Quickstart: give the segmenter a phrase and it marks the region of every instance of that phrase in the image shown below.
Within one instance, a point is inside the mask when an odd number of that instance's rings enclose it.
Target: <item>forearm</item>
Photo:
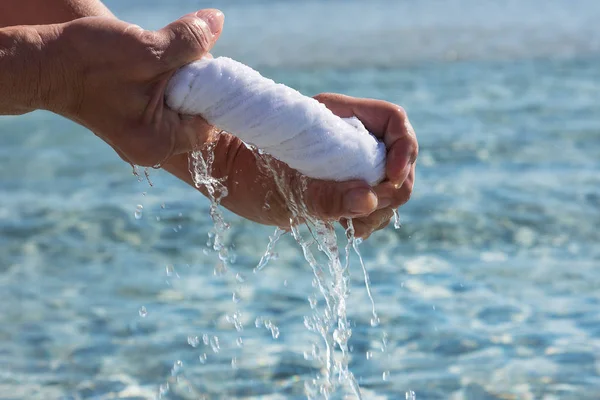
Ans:
[[[0,28],[9,26],[22,25],[39,25],[52,24],[70,21],[79,18],[91,16],[114,16],[99,0],[0,0]]]
[[[38,109],[44,109],[59,111],[64,98],[67,91],[65,87],[65,70],[61,67],[70,61],[64,58],[60,43],[62,30],[62,25],[40,25],[30,26],[9,27],[0,29],[0,94],[0,115],[17,114],[23,114]]]
[[[65,94],[71,92],[65,83],[69,69],[63,68],[73,60],[68,60],[64,50],[65,44],[61,43],[62,23],[83,17],[98,16],[115,17],[99,0],[0,0],[0,94],[0,115],[22,114],[38,109],[46,109],[58,112],[70,101]]]

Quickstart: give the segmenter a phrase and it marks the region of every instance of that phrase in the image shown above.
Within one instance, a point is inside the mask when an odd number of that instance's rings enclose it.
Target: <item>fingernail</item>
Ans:
[[[206,9],[197,12],[196,16],[206,22],[212,34],[215,35],[219,33],[222,29],[224,21],[224,14],[220,10],[214,9]]]
[[[377,207],[378,200],[376,195],[369,189],[365,188],[357,188],[349,191],[345,194],[343,202],[345,210],[346,210],[353,214],[362,215],[371,214]]]

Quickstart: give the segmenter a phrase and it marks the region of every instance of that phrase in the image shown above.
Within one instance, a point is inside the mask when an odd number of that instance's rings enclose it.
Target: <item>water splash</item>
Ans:
[[[261,328],[263,325],[265,329],[266,329],[270,331],[273,338],[274,339],[278,339],[280,334],[280,332],[278,326],[273,323],[270,319],[266,319],[262,317],[257,317],[255,321],[255,324],[256,328]]]
[[[261,258],[258,264],[254,269],[253,272],[258,272],[262,270],[268,263],[272,259],[276,259],[276,253],[273,252],[275,245],[279,240],[286,232],[286,231],[278,227],[277,227],[273,235],[269,237],[269,242],[266,250],[264,254]]]
[[[222,199],[228,195],[227,187],[223,183],[227,178],[216,179],[212,175],[212,168],[214,160],[214,150],[216,143],[210,142],[201,150],[197,150],[192,152],[189,158],[190,162],[189,168],[195,186],[200,190],[204,189],[210,201],[210,215],[213,222],[213,229],[209,234],[209,239],[207,243],[218,255],[220,262],[218,267],[225,271],[230,260],[231,255],[228,247],[225,242],[225,234],[230,229],[230,225],[226,222],[219,206]]]
[[[290,212],[290,230],[293,237],[300,246],[305,259],[311,268],[314,276],[313,286],[324,302],[319,303],[317,296],[311,295],[309,301],[313,314],[305,317],[305,326],[320,337],[324,346],[323,351],[314,343],[311,353],[305,352],[305,358],[313,360],[322,365],[321,373],[305,383],[305,393],[309,399],[328,398],[335,393],[339,384],[348,386],[358,400],[362,399],[359,384],[349,368],[350,348],[348,344],[352,331],[347,316],[347,300],[349,293],[350,271],[350,256],[353,251],[359,258],[372,308],[372,325],[377,326],[379,322],[370,286],[370,279],[359,250],[361,240],[354,237],[354,229],[350,220],[346,233],[345,258],[341,257],[334,222],[323,221],[312,218],[305,208],[304,197],[308,183],[306,178],[299,176],[289,177],[290,171],[276,166],[276,160],[256,150],[257,164],[265,173],[274,178],[279,194],[284,200]],[[228,194],[224,182],[226,178],[216,179],[211,175],[214,158],[213,147],[204,150],[193,152],[190,158],[190,169],[196,187],[204,190],[211,202],[210,213],[214,227],[209,236],[208,244],[218,255],[220,262],[214,273],[221,275],[226,273],[231,255],[223,237],[230,227],[226,222],[219,207],[221,200]],[[261,271],[276,255],[273,250],[276,244],[287,231],[277,228],[271,236],[265,252],[253,272]],[[257,328],[269,329],[274,340],[280,336],[279,328],[270,320],[259,317],[255,322]],[[204,335],[203,342],[211,347],[215,354],[219,351],[218,338]],[[238,273],[234,277],[238,285],[247,279]],[[228,316],[227,320],[241,330],[234,319]],[[239,295],[235,291],[232,298],[235,303],[239,300]],[[235,358],[231,360],[233,369],[238,364]],[[243,342],[240,336],[236,342],[240,348]],[[200,362],[206,362],[206,354],[200,357]]]
[[[400,215],[398,209],[394,209],[393,211],[394,215],[394,228],[397,230],[401,228],[402,227],[400,219]]]
[[[352,332],[347,316],[346,301],[349,294],[349,261],[350,249],[355,241],[352,227],[345,250],[345,259],[342,263],[338,246],[338,241],[333,222],[317,220],[310,215],[306,209],[303,196],[306,191],[308,183],[306,178],[297,176],[290,179],[285,169],[275,167],[275,161],[267,155],[260,154],[261,167],[274,179],[279,193],[284,199],[292,215],[290,221],[292,236],[302,249],[304,257],[313,271],[315,286],[324,300],[324,309],[317,309],[318,302],[314,296],[308,297],[314,315],[305,318],[305,326],[311,331],[316,333],[322,338],[325,348],[323,355],[313,349],[311,358],[323,364],[322,374],[305,384],[305,393],[309,399],[316,399],[319,395],[327,399],[336,391],[337,383],[347,384],[358,400],[362,399],[358,382],[348,367],[350,351],[348,345]],[[325,263],[320,263],[313,252],[315,246],[320,254],[325,256]],[[281,233],[277,231],[270,240],[270,246],[276,242]],[[308,234],[302,235],[301,226],[307,229]],[[266,256],[272,251],[268,247]],[[295,182],[292,187],[287,182]],[[333,379],[337,373],[337,382]],[[298,224],[302,220],[302,225]]]
[[[363,259],[361,254],[359,250],[359,246],[362,242],[362,239],[354,237],[354,230],[352,220],[348,219],[347,222],[348,230],[347,228],[348,242],[350,244],[352,244],[352,247],[358,258],[363,272],[364,281],[368,297],[371,303],[372,317],[370,323],[372,327],[376,327],[380,324],[380,320],[377,314],[376,309],[375,302],[372,295],[371,288],[371,284],[370,277],[367,270]]]

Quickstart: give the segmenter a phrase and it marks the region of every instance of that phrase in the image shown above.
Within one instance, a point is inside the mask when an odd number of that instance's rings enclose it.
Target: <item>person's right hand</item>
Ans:
[[[238,215],[259,223],[287,228],[302,221],[305,217],[333,221],[352,219],[356,236],[366,238],[374,231],[387,226],[393,215],[393,210],[409,200],[413,187],[418,145],[414,132],[403,109],[391,103],[378,100],[356,98],[334,94],[322,94],[315,98],[341,117],[357,116],[369,131],[383,140],[387,147],[386,180],[372,188],[366,182],[358,180],[342,182],[325,181],[305,178],[282,162],[270,159],[271,171],[264,166],[264,158],[246,146],[241,140],[230,134],[214,132],[212,141],[214,149],[211,176],[219,180],[227,190],[227,195],[222,199],[221,204]],[[163,167],[170,172],[194,186],[189,166],[188,155],[183,154],[171,158]],[[206,160],[210,154],[204,148],[203,156]],[[206,188],[200,184],[199,189],[207,195]]]
[[[95,17],[82,18],[64,24],[56,25],[56,40],[51,40],[48,50],[58,62],[59,68],[47,72],[59,77],[46,95],[45,108],[69,118],[85,126],[110,145],[128,163],[143,166],[158,166],[173,155],[189,152],[207,139],[211,128],[201,117],[184,117],[166,107],[164,103],[164,93],[168,80],[177,69],[207,54],[220,35],[223,25],[223,14],[217,10],[208,9],[187,15],[158,31],[148,31],[115,18]]]

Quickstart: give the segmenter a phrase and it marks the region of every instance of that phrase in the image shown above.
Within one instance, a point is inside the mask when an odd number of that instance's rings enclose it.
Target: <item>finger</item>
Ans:
[[[404,136],[395,141],[388,150],[386,156],[386,176],[387,180],[393,183],[397,187],[401,186],[413,167],[418,153],[418,146],[412,136]]]
[[[322,103],[335,114],[343,118],[355,116],[362,122],[369,131],[378,137],[383,138],[388,148],[398,136],[399,137],[405,134],[408,130],[406,113],[403,108],[395,104],[381,100],[360,98],[353,97],[340,94],[330,93],[315,95],[315,99]],[[413,134],[412,130],[408,134]]]
[[[418,155],[418,143],[413,129],[402,107],[382,100],[363,99],[337,94],[326,93],[315,96],[317,100],[325,105],[334,113],[342,117],[357,116],[371,133],[383,139],[388,150],[386,165],[386,177],[397,185],[401,185],[401,172],[406,169],[409,164],[414,163]]]
[[[206,9],[185,16],[174,22],[157,32],[158,38],[162,43],[164,47],[161,57],[163,71],[168,71],[176,69],[191,62],[199,59],[209,52],[217,40],[223,28],[224,16],[221,11],[214,9]]]
[[[327,181],[313,180],[307,185],[307,189],[304,193],[303,199],[309,213],[322,219],[331,220],[337,220],[343,217],[354,217],[371,214],[377,207],[377,197],[369,185],[363,181],[357,181],[335,182]]]
[[[355,237],[360,237],[364,239],[368,238],[373,232],[385,228],[390,222],[394,214],[392,208],[386,208],[384,209],[378,210],[365,217],[356,218],[352,220],[355,234]]]
[[[412,194],[414,186],[415,176],[415,165],[412,164],[408,174],[403,183],[399,188],[391,182],[387,181],[380,184],[373,188],[378,198],[379,204],[378,209],[389,207],[396,208],[408,202]]]

